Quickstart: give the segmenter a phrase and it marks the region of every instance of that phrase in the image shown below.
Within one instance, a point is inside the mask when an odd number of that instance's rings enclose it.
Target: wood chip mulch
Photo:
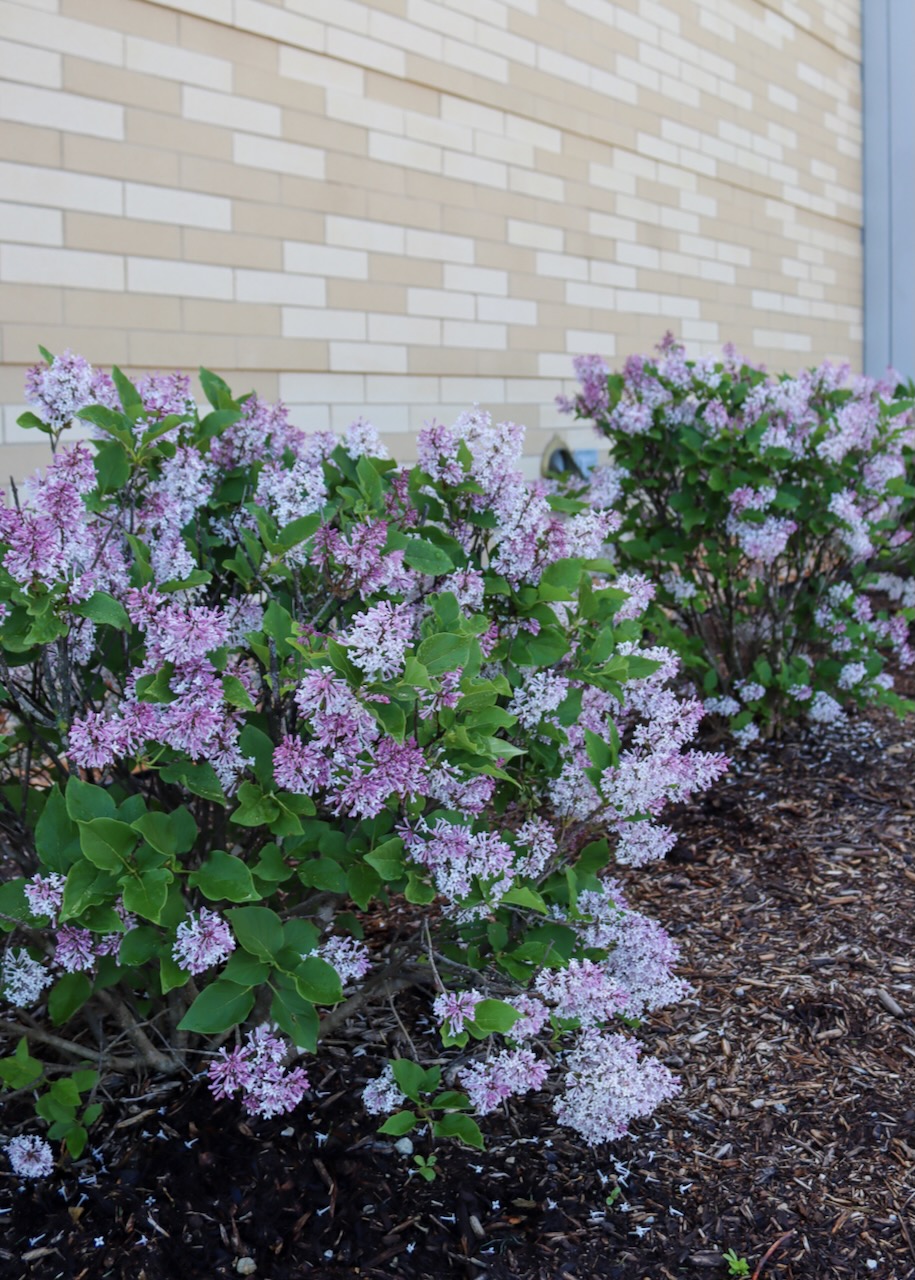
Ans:
[[[648,1048],[679,1071],[684,1092],[623,1143],[589,1150],[556,1124],[546,1104],[520,1106],[488,1119],[486,1153],[441,1146],[436,1180],[426,1183],[361,1110],[359,1091],[384,1058],[406,1048],[399,1023],[414,1025],[409,993],[326,1046],[311,1070],[316,1092],[291,1118],[255,1123],[230,1103],[214,1103],[200,1083],[116,1081],[86,1157],[27,1189],[5,1169],[0,1175],[0,1276],[14,1280],[176,1280],[249,1276],[270,1280],[348,1276],[407,1280],[440,1277],[540,1280],[682,1280],[729,1275],[722,1253],[732,1248],[757,1280],[908,1280],[915,1275],[915,728],[876,713],[829,734],[760,747],[705,801],[677,815],[680,842],[670,862],[626,877],[631,904],[661,920],[677,936],[694,999],[657,1015],[644,1030]],[[3,1131],[11,1133],[27,1120],[26,1099],[7,1104]]]

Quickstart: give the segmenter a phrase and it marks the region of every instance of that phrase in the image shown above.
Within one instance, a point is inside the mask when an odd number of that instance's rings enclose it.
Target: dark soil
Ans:
[[[315,1091],[293,1116],[270,1122],[250,1121],[235,1104],[214,1102],[203,1085],[151,1080],[116,1082],[85,1157],[37,1185],[23,1186],[8,1172],[0,1173],[0,1277],[37,1280],[121,1277],[139,1280],[324,1277],[661,1280],[728,1276],[722,1254],[732,1248],[758,1280],[904,1280],[915,1275],[915,854],[912,729],[888,717],[870,716],[839,733],[760,747],[711,796],[678,816],[681,842],[668,863],[627,876],[631,904],[661,920],[677,935],[696,998],[658,1015],[644,1030],[648,1048],[680,1072],[684,1092],[622,1143],[590,1150],[556,1124],[546,1102],[523,1105],[485,1121],[486,1153],[445,1145],[436,1149],[438,1177],[426,1183],[361,1110],[360,1088],[404,1042],[399,1023],[414,1026],[409,993],[326,1044],[312,1070]],[[6,1133],[28,1120],[28,1101],[7,1105]]]

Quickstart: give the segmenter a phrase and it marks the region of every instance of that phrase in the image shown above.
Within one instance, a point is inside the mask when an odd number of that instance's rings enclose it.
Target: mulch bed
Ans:
[[[358,1092],[383,1059],[406,1047],[395,1014],[383,1010],[323,1047],[311,1071],[316,1092],[293,1116],[270,1122],[250,1121],[235,1104],[214,1102],[201,1084],[125,1081],[112,1095],[85,1158],[26,1190],[7,1170],[0,1174],[0,1273],[3,1277],[156,1280],[253,1276],[269,1280],[316,1277],[661,1280],[727,1276],[723,1251],[745,1256],[756,1280],[904,1280],[915,1275],[915,788],[913,727],[876,713],[834,733],[759,747],[709,798],[677,816],[681,838],[670,862],[628,876],[630,902],[675,932],[696,998],[662,1013],[644,1029],[647,1046],[681,1074],[684,1091],[623,1143],[588,1150],[536,1102],[487,1119],[487,1152],[441,1146],[436,1180],[426,1183],[361,1110]],[[7,1132],[28,1114],[14,1099],[5,1118]],[[409,993],[396,997],[404,1025],[414,1026]]]

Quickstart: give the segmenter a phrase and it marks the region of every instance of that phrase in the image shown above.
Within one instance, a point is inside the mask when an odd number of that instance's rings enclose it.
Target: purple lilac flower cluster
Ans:
[[[285,1066],[290,1049],[271,1027],[262,1024],[247,1033],[242,1043],[232,1050],[220,1049],[217,1058],[207,1070],[210,1090],[217,1099],[230,1097],[240,1091],[243,1104],[250,1113],[266,1119],[293,1111],[310,1087],[304,1068]]]

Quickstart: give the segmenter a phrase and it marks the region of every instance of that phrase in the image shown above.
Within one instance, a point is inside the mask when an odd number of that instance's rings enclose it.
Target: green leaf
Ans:
[[[121,490],[127,483],[130,473],[130,462],[124,446],[119,440],[112,440],[98,448],[94,461],[99,488],[102,493],[111,493]]]
[[[532,888],[521,885],[512,888],[500,899],[500,903],[517,906],[534,910],[542,914],[548,914],[548,908],[542,896]]]
[[[85,821],[78,821],[81,849],[86,858],[101,870],[120,871],[127,865],[127,858],[137,843],[138,835],[129,824],[107,817],[101,817]]]
[[[280,815],[280,808],[273,795],[266,795],[256,783],[244,782],[238,790],[239,806],[231,816],[231,821],[239,825],[250,827],[268,825],[276,820]]]
[[[293,989],[282,986],[275,992],[270,1008],[270,1017],[293,1042],[297,1047],[315,1053],[317,1049],[317,1041],[319,1021],[314,1005],[304,999]]]
[[[10,1089],[19,1089],[29,1086],[42,1075],[44,1068],[42,1063],[30,1056],[27,1038],[23,1037],[18,1043],[13,1055],[0,1059],[0,1078]]]
[[[221,409],[229,407],[234,404],[229,386],[222,378],[208,370],[200,368],[198,374],[199,380],[207,399],[214,409]]]
[[[47,794],[47,799],[35,828],[35,838],[36,850],[44,867],[59,873],[64,873],[79,855],[79,830],[69,815],[65,799],[59,785],[55,782]]]
[[[249,953],[262,960],[271,960],[282,950],[284,943],[283,926],[279,916],[269,908],[260,906],[247,906],[227,911],[237,941]]]
[[[435,577],[452,573],[455,567],[450,557],[445,551],[429,542],[416,538],[411,538],[404,550],[403,560],[408,566],[423,574]]]
[[[170,857],[176,853],[176,835],[169,815],[162,812],[148,811],[132,822],[132,826],[154,849]]]
[[[466,637],[448,633],[440,633],[423,640],[416,653],[417,660],[425,666],[431,675],[439,675],[467,665],[470,651],[470,642]]]
[[[65,795],[67,813],[73,821],[88,821],[102,817],[113,817],[116,810],[115,801],[107,791],[99,787],[84,782],[75,775],[71,775],[67,783]]]
[[[442,1117],[442,1119],[433,1123],[433,1135],[437,1138],[456,1138],[464,1144],[482,1151],[485,1146],[484,1139],[479,1127],[473,1119],[467,1115],[455,1112],[451,1112]]]
[[[364,855],[364,861],[377,872],[383,881],[392,882],[400,879],[404,875],[403,842],[398,836],[386,841],[370,852]]]
[[[390,1064],[394,1078],[402,1092],[414,1102],[419,1102],[426,1071],[416,1062],[403,1058],[390,1061]]]
[[[320,857],[303,862],[298,869],[299,878],[303,885],[334,893],[347,893],[348,882],[346,874],[338,862],[332,858]]]
[[[121,403],[125,411],[133,407],[142,408],[143,402],[138,390],[117,366],[113,366],[111,373],[112,379],[116,386]]]
[[[48,998],[48,1011],[54,1025],[58,1026],[67,1021],[88,999],[91,992],[91,981],[85,973],[64,973],[51,988]]]
[[[71,611],[75,614],[100,624],[107,624],[120,630],[129,631],[131,627],[130,619],[124,607],[113,597],[103,592],[97,591],[85,601],[80,604],[71,607]]]
[[[381,477],[370,459],[364,455],[357,459],[356,467],[357,481],[360,489],[371,507],[376,508],[382,504],[384,490]]]
[[[231,955],[226,965],[220,974],[220,981],[229,981],[246,988],[259,985],[268,979],[271,970],[268,964],[255,958],[244,950],[236,950]]]
[[[251,871],[241,859],[222,850],[214,850],[199,869],[191,873],[188,879],[189,885],[200,889],[201,893],[211,901],[227,900],[233,902],[259,901],[261,897],[254,885]]]
[[[413,1130],[417,1122],[417,1118],[414,1112],[410,1110],[403,1110],[392,1114],[379,1128],[377,1132],[399,1137],[406,1134]]]
[[[24,887],[27,880],[23,877],[18,877],[0,884],[0,917],[7,916],[13,920],[6,920],[0,919],[0,927],[5,932],[12,932],[16,927],[15,921],[27,922],[34,925],[36,919],[32,914],[24,894]]]
[[[159,982],[161,994],[166,995],[169,991],[185,986],[188,981],[188,973],[180,967],[170,954],[160,956],[159,967]]]
[[[314,1004],[331,1005],[339,1003],[342,999],[342,987],[339,975],[334,967],[317,956],[310,956],[301,962],[295,973],[295,984],[297,992],[305,999]]]
[[[320,512],[311,515],[292,520],[279,531],[278,542],[283,548],[288,549],[295,547],[312,536],[320,525],[321,521]]]
[[[132,967],[142,965],[152,958],[158,950],[162,940],[158,932],[150,926],[142,925],[129,930],[124,936],[121,942],[118,956],[119,964],[123,967]]]
[[[611,746],[602,738],[590,730],[584,729],[584,735],[587,754],[593,765],[602,772],[615,766],[616,761]]]
[[[61,923],[77,917],[89,906],[111,900],[115,891],[116,883],[114,875],[99,871],[92,863],[82,859],[72,866],[67,875],[60,917]]]
[[[203,798],[226,806],[228,801],[213,767],[208,762],[192,763],[187,760],[179,760],[162,769],[160,775],[165,782],[174,783]]]
[[[504,1033],[508,1032],[521,1016],[512,1006],[502,1001],[493,999],[486,999],[476,1005],[473,1016],[473,1024],[481,1031],[488,1034],[493,1032]]]
[[[242,988],[231,982],[217,980],[205,988],[195,1000],[178,1025],[178,1030],[193,1031],[204,1034],[215,1034],[228,1030],[244,1021],[254,1005],[255,995],[254,990]]]
[[[420,905],[426,905],[434,901],[436,894],[435,888],[423,879],[415,872],[411,870],[408,874],[407,883],[404,890],[404,895],[408,902]]]
[[[347,873],[347,889],[351,898],[361,910],[366,910],[372,898],[376,895],[382,884],[382,878],[374,868],[361,862],[350,867]]]
[[[165,868],[153,868],[143,872],[139,879],[130,876],[123,884],[123,903],[126,910],[156,923],[161,922],[168,895],[168,888],[173,879],[172,872]]]
[[[230,705],[246,710],[254,710],[254,705],[244,685],[237,677],[225,674],[222,678],[222,684],[225,700]]]
[[[468,1095],[458,1091],[446,1090],[436,1095],[431,1101],[431,1106],[438,1109],[446,1110],[465,1110],[469,1108],[470,1102]]]

